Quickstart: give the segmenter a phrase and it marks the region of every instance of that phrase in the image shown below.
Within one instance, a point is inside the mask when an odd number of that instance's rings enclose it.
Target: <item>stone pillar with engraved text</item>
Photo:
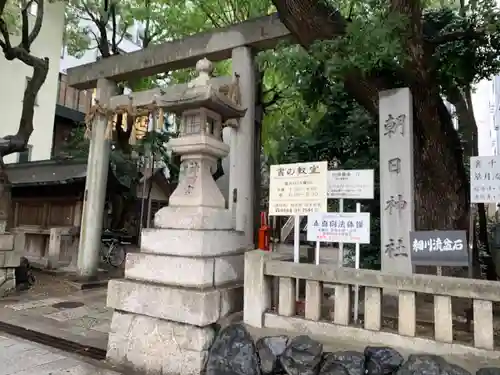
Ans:
[[[381,91],[379,106],[380,168],[381,243],[381,261],[382,271],[386,273],[395,273],[412,274],[411,260],[410,233],[414,227],[414,193],[413,138],[412,101],[411,93],[408,88]]]

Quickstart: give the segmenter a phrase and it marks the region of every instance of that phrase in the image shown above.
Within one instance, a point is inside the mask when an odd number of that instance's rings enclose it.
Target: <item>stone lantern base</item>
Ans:
[[[244,252],[250,248],[242,232],[235,231],[231,213],[223,208],[197,207],[163,207],[155,217],[155,229],[147,229],[142,232],[141,252],[128,254],[124,280],[113,280],[109,282],[108,305],[115,309],[109,335],[107,359],[115,365],[150,374],[162,373],[190,375],[199,374],[203,369],[209,348],[214,336],[214,324],[232,312],[241,311],[243,306],[243,288]]]

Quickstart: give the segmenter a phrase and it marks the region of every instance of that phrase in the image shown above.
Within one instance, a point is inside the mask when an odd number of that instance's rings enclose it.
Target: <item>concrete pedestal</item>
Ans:
[[[142,234],[141,252],[128,254],[124,280],[109,281],[108,306],[115,309],[109,335],[107,358],[111,363],[124,368],[149,374],[198,374],[202,371],[214,334],[213,325],[226,316],[243,308],[243,289],[244,251],[250,247],[243,233],[232,230],[234,226],[230,211],[221,208],[199,207],[163,207],[155,217],[155,229],[145,229]]]
[[[16,288],[15,273],[15,268],[20,265],[20,253],[14,250],[14,240],[15,238],[14,234],[2,233],[4,234],[0,234],[0,297],[4,297]]]

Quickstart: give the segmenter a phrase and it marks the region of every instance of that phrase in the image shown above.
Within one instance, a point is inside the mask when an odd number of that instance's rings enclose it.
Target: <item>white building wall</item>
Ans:
[[[34,131],[30,139],[31,151],[31,160],[38,160],[49,159],[51,154],[55,108],[57,96],[59,67],[64,27],[64,2],[46,2],[43,23],[39,36],[32,46],[32,53],[39,57],[48,57],[50,62],[48,75],[46,81],[39,92],[34,117]],[[0,111],[2,115],[2,125],[0,129],[0,137],[17,133],[22,107],[22,101],[27,77],[31,77],[33,73],[32,68],[19,61],[8,61],[0,54],[0,81],[4,90],[0,103]],[[4,158],[6,163],[18,162],[18,154],[12,154]],[[13,43],[18,42],[18,38],[13,37]]]

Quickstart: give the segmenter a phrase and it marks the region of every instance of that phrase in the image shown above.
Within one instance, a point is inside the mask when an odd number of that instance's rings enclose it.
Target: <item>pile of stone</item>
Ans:
[[[471,375],[468,371],[456,365],[447,362],[444,358],[434,355],[410,355],[406,361],[398,351],[388,347],[366,347],[363,353],[353,351],[323,352],[323,345],[307,336],[300,336],[293,338],[282,336],[264,337],[254,343],[251,336],[242,324],[235,324],[227,327],[220,331],[210,349],[206,369],[206,375],[348,375],[388,375],[392,374],[403,375]],[[476,375],[500,375],[500,369],[494,368],[484,368],[477,371]]]

